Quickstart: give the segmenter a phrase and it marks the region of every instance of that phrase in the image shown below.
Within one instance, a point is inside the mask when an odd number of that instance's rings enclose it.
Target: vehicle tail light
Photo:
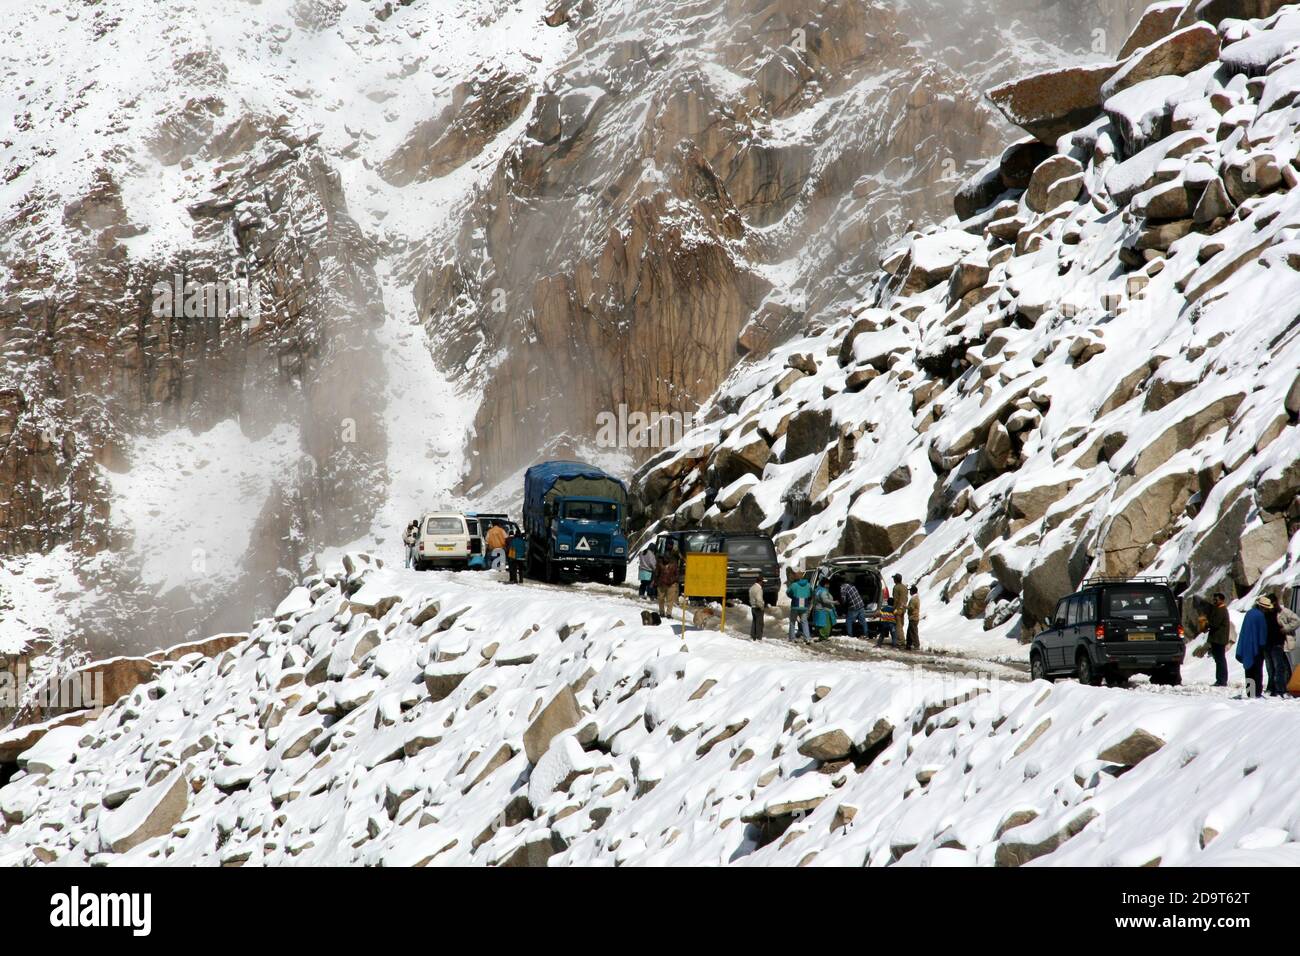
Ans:
[[[1176,629],[1178,638],[1181,640],[1185,640],[1185,630],[1183,625],[1179,624]]]
[[[1098,623],[1095,628],[1095,635],[1098,640],[1104,639],[1105,633],[1104,625]]]
[[[423,553],[425,549],[425,545],[422,541],[419,545],[419,551]]]

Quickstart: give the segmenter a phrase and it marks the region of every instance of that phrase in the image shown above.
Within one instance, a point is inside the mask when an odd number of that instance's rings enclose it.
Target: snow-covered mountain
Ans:
[[[756,354],[847,296],[892,229],[933,217],[969,162],[1005,141],[1009,128],[978,91],[1025,68],[1097,58],[1097,31],[1114,47],[1133,14],[1127,2],[1048,7],[1018,0],[876,4],[853,0],[713,4],[476,0],[348,3],[331,0],[209,0],[169,4],[45,1],[15,9],[0,29],[0,104],[10,117],[0,157],[0,583],[0,648],[104,653],[139,650],[245,625],[248,611],[266,613],[321,549],[384,544],[418,510],[449,500],[461,479],[507,481],[541,449],[590,444],[596,412],[626,402],[664,411],[690,410],[722,380],[741,350]],[[260,305],[252,321],[186,289],[206,293],[233,283]]]
[[[957,606],[978,630],[1027,641],[1058,601],[1089,573],[1168,575],[1199,600],[1221,589],[1246,603],[1260,592],[1294,588],[1300,566],[1300,329],[1300,7],[1219,2],[1151,7],[1118,63],[1058,70],[998,87],[991,99],[1035,136],[1012,146],[958,192],[958,218],[901,236],[854,308],[757,360],[741,362],[703,410],[699,426],[637,473],[644,523],[672,528],[699,524],[773,529],[785,559],[795,564],[842,552],[878,554],[924,593],[923,604]]]

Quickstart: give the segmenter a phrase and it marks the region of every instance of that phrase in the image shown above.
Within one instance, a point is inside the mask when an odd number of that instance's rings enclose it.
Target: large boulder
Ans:
[[[1154,471],[1179,452],[1190,448],[1207,435],[1227,425],[1228,421],[1245,399],[1245,392],[1237,392],[1215,399],[1204,404],[1182,411],[1172,423],[1139,450],[1133,460],[1133,473],[1140,478]]]
[[[827,409],[804,409],[793,415],[789,421],[785,437],[786,444],[783,457],[786,462],[792,462],[808,455],[823,451],[835,436],[832,427],[832,412]]]
[[[536,716],[524,732],[523,740],[525,753],[530,763],[536,765],[545,753],[554,737],[576,725],[582,716],[575,694],[570,686],[565,685]]]
[[[1124,504],[1110,519],[1104,532],[1101,546],[1104,557],[1104,569],[1107,574],[1119,576],[1134,576],[1148,563],[1144,557],[1157,539],[1163,540],[1185,508],[1189,499],[1198,489],[1195,472],[1190,471],[1169,473],[1133,489],[1123,500]]]
[[[1103,100],[1140,83],[1158,76],[1182,76],[1201,68],[1217,58],[1221,47],[1218,32],[1210,25],[1202,22],[1181,29],[1138,51],[1102,86],[1101,93]]]
[[[842,554],[861,554],[887,557],[899,549],[921,526],[921,520],[902,518],[889,520],[887,507],[868,518],[850,513],[847,519],[838,552]]]
[[[1286,554],[1289,541],[1286,521],[1280,516],[1272,516],[1270,520],[1264,521],[1251,527],[1242,535],[1234,566],[1234,575],[1243,591],[1253,588],[1265,571]]]
[[[184,775],[177,770],[155,786],[136,792],[115,810],[102,812],[97,823],[101,844],[112,853],[125,853],[151,839],[166,835],[180,821],[188,806],[189,784]]]
[[[709,466],[710,480],[715,487],[725,487],[746,474],[761,476],[766,465],[771,456],[771,448],[758,429],[754,429],[749,438],[720,446],[715,450]]]
[[[1101,114],[1101,87],[1117,70],[1116,64],[1089,64],[1045,71],[995,87],[988,94],[989,98],[1008,120],[1045,144],[1054,144],[1061,136],[1085,126]]]
[[[1135,52],[1153,44],[1173,31],[1186,4],[1183,0],[1165,0],[1147,7],[1117,55],[1117,61],[1122,62]]]
[[[1076,159],[1065,155],[1055,155],[1046,160],[1035,169],[1031,177],[1025,199],[1029,208],[1035,212],[1044,213],[1064,203],[1076,200],[1083,188],[1083,167]]]

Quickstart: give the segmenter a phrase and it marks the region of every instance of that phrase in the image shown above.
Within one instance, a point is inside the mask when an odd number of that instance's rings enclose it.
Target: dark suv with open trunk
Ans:
[[[1061,599],[1046,629],[1035,637],[1029,654],[1033,678],[1051,680],[1061,676],[1076,676],[1081,683],[1097,685],[1103,680],[1118,685],[1136,672],[1150,675],[1154,683],[1179,684],[1185,647],[1180,604],[1166,578],[1105,578],[1087,579],[1078,592]]]

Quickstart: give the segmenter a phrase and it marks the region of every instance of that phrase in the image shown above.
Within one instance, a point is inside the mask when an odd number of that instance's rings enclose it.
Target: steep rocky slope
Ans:
[[[1217,2],[1153,7],[1120,64],[1059,70],[996,88],[991,99],[1039,138],[1010,148],[958,192],[958,219],[901,237],[852,310],[762,359],[740,364],[704,409],[705,423],[639,471],[636,486],[645,524],[760,526],[777,531],[781,552],[793,563],[844,552],[881,554],[931,601],[955,602],[982,627],[1027,640],[1060,597],[1090,573],[1170,575],[1198,599],[1222,588],[1237,597],[1295,584],[1300,552],[1300,168],[1300,9]],[[1232,13],[1267,13],[1267,19],[1241,20]]]
[[[1300,821],[1291,788],[1300,712],[1292,705],[1042,683],[1010,684],[792,658],[798,652],[705,632],[641,626],[634,602],[455,576],[390,570],[366,556],[354,555],[304,582],[241,644],[215,658],[181,657],[90,724],[57,729],[18,756],[23,768],[0,791],[0,865],[665,865],[1294,865],[1300,861]]]
[[[507,81],[467,97],[449,124],[454,129],[502,125],[517,113],[524,127],[473,204],[454,242],[430,242],[417,287],[418,308],[440,347],[443,366],[482,389],[467,488],[500,482],[556,435],[592,436],[601,411],[693,412],[743,354],[759,354],[858,293],[853,278],[874,264],[883,239],[912,222],[935,219],[969,161],[1004,143],[1008,128],[977,91],[1021,69],[1087,58],[1097,30],[1122,38],[1129,4],[1043,9],[1038,4],[751,0],[728,3],[595,4],[556,0],[547,23],[574,36],[574,52],[550,77],[527,112]],[[435,175],[464,134],[437,143],[424,175]],[[405,152],[392,160],[408,175]]]

